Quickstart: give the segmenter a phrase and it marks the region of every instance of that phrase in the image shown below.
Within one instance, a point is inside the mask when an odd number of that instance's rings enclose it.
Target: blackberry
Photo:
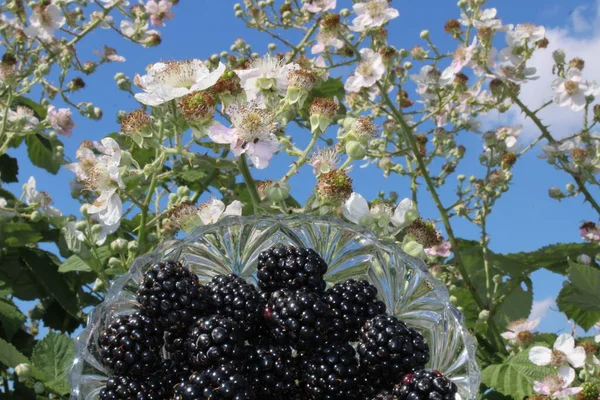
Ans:
[[[328,306],[317,293],[307,292],[293,292],[284,289],[273,292],[265,311],[265,316],[269,322],[271,329],[271,336],[277,344],[291,345],[297,349],[306,349],[324,343],[330,328],[330,319],[331,313]]]
[[[182,363],[171,360],[166,360],[161,363],[159,370],[155,375],[158,379],[160,379],[166,395],[166,399],[171,399],[174,394],[174,387],[181,382],[185,382],[192,373],[187,363]]]
[[[164,337],[165,343],[164,348],[167,353],[166,358],[173,361],[177,363],[183,363],[187,362],[188,358],[188,354],[185,347],[185,342],[188,336],[189,329],[183,329],[179,331],[170,332],[166,332]]]
[[[231,319],[218,316],[200,318],[192,328],[186,341],[185,346],[188,353],[189,361],[191,366],[198,370],[226,362],[232,360],[237,360],[242,358],[244,354],[244,345],[242,332],[238,324]]]
[[[261,399],[281,399],[286,398],[297,389],[296,385],[296,381],[299,377],[299,372],[297,363],[289,346],[265,345],[260,345],[253,348],[248,358],[248,369],[251,385],[255,389],[257,397]]]
[[[325,293],[325,299],[332,311],[332,326],[331,340],[338,341],[346,340],[349,341],[354,341],[358,340],[358,332],[367,320],[381,314],[386,313],[386,305],[381,301],[377,300],[377,288],[365,280],[358,281],[350,279],[336,284]]]
[[[401,385],[396,385],[392,392],[394,400],[454,400],[457,392],[457,386],[451,381],[437,371],[419,370],[413,374],[409,374],[404,377]]]
[[[166,261],[155,264],[141,276],[137,296],[137,300],[148,315],[156,318],[159,324],[166,329],[176,330],[192,322],[194,316],[202,316],[207,312],[208,298],[204,288],[200,283],[197,276],[179,262],[173,261]]]
[[[429,349],[421,334],[412,328],[407,327],[405,323],[390,315],[380,315],[367,321],[361,329],[359,342],[357,350],[360,356],[361,366],[369,376],[385,378],[391,384],[398,383],[402,376],[423,368],[429,360]]]
[[[152,374],[160,361],[160,353],[163,343],[163,331],[156,323],[154,319],[140,312],[126,315],[118,315],[112,319],[111,323],[99,335],[98,342],[102,364],[108,369],[111,374],[127,376],[143,376]]]
[[[237,322],[244,332],[249,332],[254,328],[261,313],[261,303],[260,296],[256,288],[235,274],[215,276],[207,286],[210,299],[211,310],[218,315],[231,318]]]
[[[105,387],[100,390],[99,397],[100,400],[163,400],[169,397],[163,385],[161,381],[153,377],[137,380],[133,378],[120,376],[113,376],[108,379]]]
[[[289,246],[283,246],[279,245],[262,252],[258,256],[257,272],[258,284],[263,291],[270,293],[280,289],[285,289],[294,290],[305,289],[309,291],[320,293],[324,291],[326,285],[323,276],[326,272],[328,267],[324,260],[313,249],[300,248]]]
[[[238,400],[251,400],[255,398],[245,377],[243,368],[240,363],[230,362],[206,370],[202,372],[197,372],[191,375],[189,380],[180,383],[175,386],[173,400],[199,400],[204,399],[217,400],[221,399]]]
[[[346,343],[331,343],[320,347],[310,352],[303,361],[303,385],[307,394],[313,399],[325,400],[334,399],[357,399],[359,388],[359,367],[354,348],[350,345]]]

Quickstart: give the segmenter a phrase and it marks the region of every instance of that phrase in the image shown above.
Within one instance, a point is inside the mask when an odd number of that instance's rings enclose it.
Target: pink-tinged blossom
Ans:
[[[465,66],[469,66],[473,63],[471,61],[473,57],[475,48],[477,47],[477,38],[475,38],[470,46],[459,45],[453,56],[453,60],[451,66],[455,74],[456,73],[460,72]]]
[[[336,32],[330,32],[321,30],[317,35],[317,42],[311,49],[311,54],[317,54],[326,51],[330,46],[337,50],[341,49],[344,45],[344,43]]]
[[[335,9],[337,0],[311,0],[303,4],[303,9],[309,12],[313,13],[317,13]]]
[[[580,346],[576,347],[574,339],[571,335],[564,333],[557,338],[552,349],[542,346],[533,346],[529,352],[529,357],[530,361],[539,366],[551,365],[555,366],[571,368],[570,366],[575,368],[579,368],[583,366],[586,358],[586,354],[584,348]]]
[[[424,250],[425,254],[431,256],[448,257],[451,253],[451,247],[452,249],[450,242],[446,241],[442,241],[441,243],[435,246],[429,248],[425,248]]]
[[[389,4],[387,0],[371,0],[364,3],[357,3],[352,6],[357,16],[352,22],[353,25],[349,27],[353,31],[362,32],[371,28],[375,28],[380,27],[389,21],[398,17],[399,13],[396,9],[389,7]]]
[[[313,167],[313,173],[318,176],[322,173],[326,173],[338,168],[339,158],[339,154],[335,148],[325,148],[314,153],[309,160],[308,164]]]
[[[242,204],[240,201],[236,200],[226,207],[224,203],[221,200],[213,198],[207,202],[200,205],[199,208],[198,215],[204,225],[217,223],[222,218],[228,216],[242,216]]]
[[[267,55],[266,56],[255,60],[251,63],[250,68],[242,70],[235,70],[245,91],[248,101],[252,101],[258,98],[260,94],[267,92],[271,92],[277,95],[284,96],[287,90],[288,84],[288,75],[292,70],[296,70],[300,68],[298,64],[292,63],[286,63],[284,59]]]
[[[576,387],[568,388],[573,382],[575,378],[575,371],[568,367],[561,367],[557,375],[548,376],[540,381],[535,381],[533,387],[534,391],[539,394],[550,397],[552,399],[557,399],[566,398],[582,391],[582,387]]]
[[[561,107],[569,107],[574,111],[581,111],[585,106],[587,101],[585,97],[598,95],[599,90],[595,81],[589,81],[583,80],[582,75],[580,70],[576,68],[571,68],[567,73],[566,78],[558,78],[551,84],[554,91],[553,102]]]
[[[159,0],[158,2],[155,0],[148,0],[145,7],[146,11],[150,16],[150,21],[152,25],[157,26],[165,26],[165,20],[170,20],[175,16],[171,9],[173,4],[168,0]]]
[[[583,239],[594,242],[600,242],[600,226],[592,222],[584,222],[580,227],[580,234]]]
[[[502,333],[501,335],[504,339],[509,340],[513,340],[518,338],[520,334],[530,332],[537,327],[540,321],[540,318],[533,320],[529,320],[521,319],[516,321],[510,322],[507,326],[507,331]]]
[[[54,36],[54,31],[62,27],[66,23],[66,19],[59,7],[53,4],[48,4],[50,5],[37,7],[31,15],[29,19],[30,25],[24,29],[25,33],[30,37],[35,37],[41,40],[51,40]]]
[[[500,19],[496,18],[497,14],[497,10],[495,8],[483,9],[479,14],[474,17],[466,14],[462,11],[459,21],[462,25],[467,26],[473,26],[478,29],[491,29],[497,31],[505,30],[508,27],[503,27]]]
[[[68,108],[64,108],[56,109],[56,107],[52,105],[48,106],[47,119],[54,130],[59,134],[69,137],[72,135],[72,130],[76,127],[72,119],[72,111]]]
[[[368,48],[360,49],[360,53],[362,60],[353,75],[348,78],[345,84],[345,90],[352,92],[357,92],[361,90],[361,88],[370,88],[375,85],[378,80],[382,77],[385,72],[385,67],[381,55]]]
[[[30,108],[23,106],[17,106],[15,111],[10,109],[9,108],[7,117],[8,121],[21,125],[21,129],[26,130],[30,130],[34,128],[39,124],[39,120],[34,116],[34,112]]]
[[[52,207],[53,200],[50,194],[43,192],[38,192],[36,188],[36,182],[35,177],[31,176],[26,184],[23,185],[23,190],[26,204],[31,206],[34,205],[38,206],[43,212],[49,216],[62,216],[62,212],[53,206]]]
[[[208,135],[214,142],[224,144],[229,144],[234,155],[239,156],[245,153],[247,154],[256,168],[261,169],[266,168],[274,154],[279,147],[279,143],[274,133],[277,129],[277,125],[274,114],[270,111],[260,107],[263,106],[256,103],[251,103],[243,105],[238,105],[234,104],[227,107],[226,112],[230,117],[233,126],[228,128],[217,122],[209,128]]]
[[[190,60],[169,62],[163,63],[161,62],[153,64],[146,74],[142,76],[136,75],[134,83],[144,91],[144,93],[138,93],[134,96],[139,102],[151,106],[157,106],[165,103],[171,100],[182,97],[193,92],[210,88],[215,84],[225,71],[225,65],[220,63],[214,71],[210,71],[201,60],[195,59]]]

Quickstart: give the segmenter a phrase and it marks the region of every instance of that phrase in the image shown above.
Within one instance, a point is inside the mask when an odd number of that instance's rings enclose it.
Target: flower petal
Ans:
[[[235,216],[241,216],[242,214],[242,208],[243,206],[241,202],[237,200],[235,200],[228,206],[226,208],[222,216],[234,215]]]
[[[545,347],[540,346],[536,346],[530,349],[529,356],[529,360],[535,364],[541,366],[550,364],[551,360],[552,352],[551,350]]]
[[[554,344],[554,349],[558,350],[566,354],[568,354],[573,351],[575,347],[575,343],[573,338],[570,334],[564,333],[557,338]]]
[[[210,127],[208,131],[208,135],[215,143],[226,144],[231,144],[235,139],[235,130],[231,128],[228,128],[221,124],[217,122]]]
[[[369,215],[369,208],[368,203],[359,193],[353,192],[348,200],[344,204],[342,207],[342,212],[345,218],[355,223],[355,224],[359,224],[362,218]]]
[[[585,362],[586,356],[586,355],[585,351],[583,347],[577,347],[570,351],[570,353],[566,353],[567,359],[570,364],[575,368],[579,368],[583,366]]]

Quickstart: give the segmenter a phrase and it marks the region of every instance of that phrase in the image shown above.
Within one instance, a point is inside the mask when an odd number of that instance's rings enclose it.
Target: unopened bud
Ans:
[[[135,241],[130,241],[128,244],[128,248],[129,252],[137,252],[139,247],[138,242],[134,240]]]
[[[87,216],[88,215],[88,211],[89,205],[87,204],[83,204],[80,208],[80,212],[83,216]]]
[[[15,372],[18,377],[20,382],[22,382],[26,380],[30,375],[31,368],[30,364],[26,363],[20,363],[22,364],[18,364],[15,368]]]
[[[98,233],[102,232],[103,228],[100,224],[96,224],[92,226],[91,231],[94,234],[100,234]]]
[[[460,173],[457,177],[457,180],[461,182],[465,180],[466,179],[465,175],[461,174]]]
[[[119,267],[122,265],[121,260],[115,257],[110,257],[108,261],[108,265],[113,268],[118,267]]]
[[[548,192],[550,198],[557,199],[559,200],[565,197],[561,190],[557,187],[551,187]]]
[[[274,51],[275,51],[277,47],[275,43],[269,43],[268,47],[269,51],[273,52]]]
[[[343,17],[347,17],[351,15],[351,11],[349,9],[345,8],[344,8],[340,10],[340,15]]]
[[[290,189],[290,185],[284,182],[272,182],[269,186],[265,188],[265,193],[267,197],[271,200],[276,201],[283,201],[289,197]]]
[[[31,221],[35,223],[40,221],[42,218],[42,214],[38,211],[33,211],[30,217]]]
[[[125,251],[127,248],[127,244],[128,244],[127,240],[120,238],[118,238],[111,243],[110,247],[113,252],[118,253]]]
[[[34,389],[35,393],[40,395],[44,393],[45,391],[45,385],[41,382],[36,382],[34,385]]]
[[[481,321],[487,321],[489,318],[490,313],[489,310],[483,310],[479,313],[478,318]]]
[[[430,32],[427,30],[422,30],[420,34],[420,38],[424,40],[428,40],[430,36]]]
[[[94,283],[93,288],[92,286],[92,291],[97,292],[101,292],[106,288],[106,284],[105,283],[102,279],[98,278],[97,278]]]
[[[552,54],[553,59],[556,64],[563,64],[565,63],[566,55],[563,49],[556,49]]]
[[[367,149],[366,148],[363,144],[357,141],[348,141],[350,142],[346,143],[345,148],[347,154],[351,159],[356,160],[360,160],[364,158],[366,154]]]

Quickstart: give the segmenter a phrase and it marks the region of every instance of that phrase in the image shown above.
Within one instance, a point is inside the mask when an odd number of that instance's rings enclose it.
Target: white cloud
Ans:
[[[548,298],[538,301],[534,301],[532,307],[530,315],[528,319],[533,320],[540,318],[542,321],[546,315],[550,312],[552,307],[555,306],[555,300],[552,298]]]
[[[600,0],[597,0],[595,13],[589,8],[577,7],[570,16],[569,26],[554,28],[548,28],[546,36],[550,43],[547,49],[538,50],[528,65],[536,68],[539,79],[522,85],[520,98],[530,109],[534,110],[552,99],[552,90],[551,85],[556,77],[552,72],[553,60],[552,55],[553,51],[560,48],[564,50],[567,56],[567,61],[576,57],[584,59],[586,64],[583,74],[585,79],[600,81],[600,20],[599,16],[600,8]],[[568,107],[561,107],[551,104],[538,114],[544,124],[549,125],[551,134],[556,138],[562,138],[578,132],[582,128],[584,111],[574,112]],[[485,125],[511,124],[509,125],[523,124],[524,128],[522,136],[527,142],[539,136],[539,129],[515,106],[503,115],[493,114],[486,118]],[[583,31],[588,33],[582,36]]]

